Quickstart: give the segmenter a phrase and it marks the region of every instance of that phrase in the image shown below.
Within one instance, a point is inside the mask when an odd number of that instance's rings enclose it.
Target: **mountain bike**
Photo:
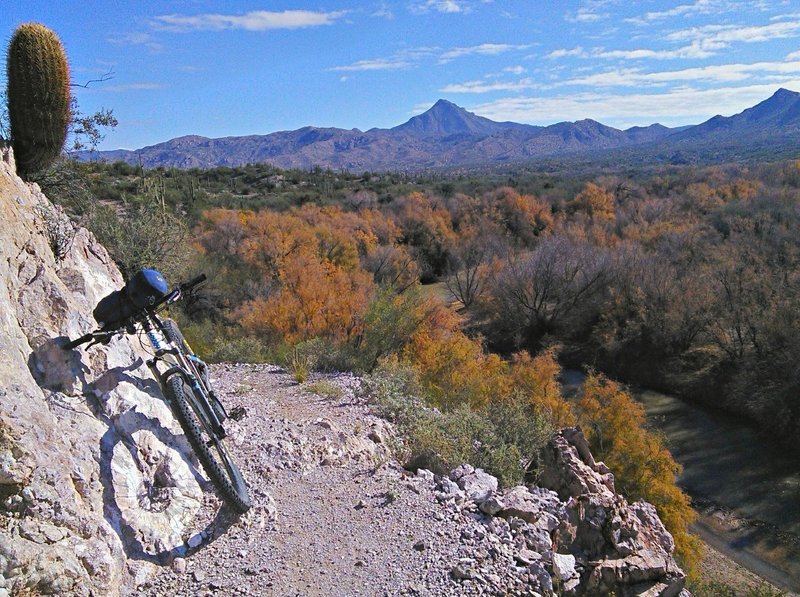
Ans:
[[[194,354],[173,320],[159,317],[158,312],[181,299],[206,280],[206,275],[202,274],[188,282],[182,283],[156,300],[151,297],[147,306],[125,313],[124,317],[65,344],[62,349],[71,350],[88,342],[87,349],[95,344],[107,344],[115,335],[134,334],[145,334],[154,351],[146,363],[161,387],[165,397],[203,468],[214,486],[228,505],[240,513],[246,512],[251,505],[247,487],[241,472],[231,456],[224,442],[226,434],[223,424],[227,418],[238,420],[244,415],[244,409],[235,409],[229,414],[217,397],[211,385],[206,364]]]

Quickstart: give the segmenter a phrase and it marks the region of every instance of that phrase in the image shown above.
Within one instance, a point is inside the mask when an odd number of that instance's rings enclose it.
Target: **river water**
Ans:
[[[737,419],[720,412],[683,402],[675,397],[648,390],[633,392],[633,396],[644,405],[649,424],[663,432],[672,455],[684,468],[677,482],[690,495],[702,514],[699,521],[706,531],[714,532],[733,549],[758,557],[776,567],[789,577],[788,586],[795,590],[800,586],[800,460],[779,447],[767,436]],[[562,378],[566,393],[578,388],[583,379],[583,373],[566,369]]]
[[[665,433],[669,448],[674,458],[685,467],[678,483],[694,498],[709,501],[749,519],[763,521],[800,536],[800,462],[773,443],[761,433],[737,420],[724,414],[688,404],[674,397],[651,391],[635,392],[635,396],[644,406],[650,423]]]

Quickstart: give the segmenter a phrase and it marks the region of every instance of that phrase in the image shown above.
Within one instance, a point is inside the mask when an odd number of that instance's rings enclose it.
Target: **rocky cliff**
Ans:
[[[144,363],[146,355],[135,340],[115,339],[106,347],[64,352],[60,345],[93,329],[92,308],[101,297],[122,285],[122,277],[104,250],[86,230],[75,227],[34,185],[28,185],[15,176],[11,152],[5,149],[0,169],[0,344],[3,358],[0,362],[0,594],[29,590],[34,594],[116,595],[129,593],[153,571],[158,563],[181,549],[192,530],[190,526],[203,496],[188,448]]]

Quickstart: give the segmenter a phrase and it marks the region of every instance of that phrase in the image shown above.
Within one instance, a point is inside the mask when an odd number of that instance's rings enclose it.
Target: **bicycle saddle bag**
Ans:
[[[139,311],[154,304],[167,293],[168,287],[164,278],[157,270],[144,269],[137,272],[122,289],[114,291],[99,301],[93,312],[94,319],[105,329],[118,329],[132,316]]]
[[[99,301],[93,312],[94,318],[103,329],[118,329],[138,310],[128,297],[126,288],[114,291]]]

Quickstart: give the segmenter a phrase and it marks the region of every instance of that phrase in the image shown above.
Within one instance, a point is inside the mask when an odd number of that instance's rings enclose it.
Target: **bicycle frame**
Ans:
[[[164,324],[155,312],[149,312],[140,322],[142,328],[155,351],[153,358],[147,360],[146,364],[161,386],[165,397],[167,381],[172,375],[181,375],[192,390],[193,399],[190,404],[200,418],[209,425],[212,430],[220,439],[224,439],[226,435],[224,428],[215,411],[209,402],[208,396],[211,391],[191,358],[185,352],[183,346],[177,346],[168,336],[164,329]],[[165,370],[161,371],[159,365],[166,366]]]

